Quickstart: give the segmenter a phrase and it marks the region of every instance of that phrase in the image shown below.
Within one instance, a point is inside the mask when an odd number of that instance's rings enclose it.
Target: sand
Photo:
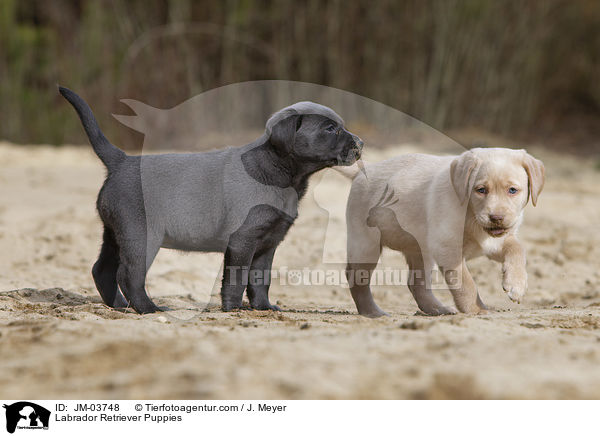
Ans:
[[[556,155],[534,147],[530,151],[546,163],[548,181],[535,209],[529,204],[520,234],[528,252],[529,291],[523,304],[510,303],[501,288],[500,265],[484,258],[469,262],[484,301],[496,310],[480,316],[421,317],[406,286],[381,286],[374,289],[375,299],[391,316],[374,320],[357,316],[347,288],[341,285],[284,286],[276,281],[271,288],[271,297],[284,311],[276,313],[245,310],[232,313],[220,313],[215,283],[222,257],[214,254],[183,254],[162,249],[149,273],[148,289],[154,300],[172,311],[142,316],[129,311],[112,310],[101,303],[89,272],[99,250],[101,226],[95,211],[95,197],[103,179],[104,168],[88,147],[18,147],[2,142],[0,152],[0,398],[73,398],[348,399],[543,398],[600,398],[600,234],[600,173],[592,161]],[[348,181],[329,172],[311,184],[311,191],[301,204],[300,217],[275,255],[275,268],[323,268],[323,243],[328,269],[342,268],[334,262],[343,259],[345,234],[343,217]],[[370,161],[421,147],[404,144],[368,154]],[[400,255],[385,251],[383,263],[396,266],[404,264]],[[444,302],[452,302],[447,292],[437,293]],[[326,204],[330,214],[318,206]]]

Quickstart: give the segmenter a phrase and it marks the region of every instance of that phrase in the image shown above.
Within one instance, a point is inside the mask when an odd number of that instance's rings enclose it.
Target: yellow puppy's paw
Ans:
[[[508,268],[504,273],[503,281],[502,285],[504,290],[512,301],[519,303],[522,301],[524,296],[527,289],[527,277],[526,273],[522,272],[516,272]]]

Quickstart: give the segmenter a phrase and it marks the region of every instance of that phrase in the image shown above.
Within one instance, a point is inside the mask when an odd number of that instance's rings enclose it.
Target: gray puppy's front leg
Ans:
[[[278,306],[270,304],[268,294],[271,281],[271,271],[273,259],[275,253],[276,247],[274,247],[254,257],[250,269],[247,290],[247,294],[252,308],[259,310],[281,310]]]
[[[225,253],[224,260],[224,269],[221,293],[222,303],[222,310],[227,311],[241,308],[242,302],[243,294],[248,282],[248,274],[255,247],[250,241],[239,238],[232,237]]]

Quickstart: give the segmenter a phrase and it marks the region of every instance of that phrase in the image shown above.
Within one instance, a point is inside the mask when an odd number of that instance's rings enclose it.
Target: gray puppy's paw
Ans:
[[[259,310],[263,311],[264,310],[281,311],[281,309],[279,306],[270,304],[271,303],[267,303],[263,304],[259,304],[251,307],[255,310]]]

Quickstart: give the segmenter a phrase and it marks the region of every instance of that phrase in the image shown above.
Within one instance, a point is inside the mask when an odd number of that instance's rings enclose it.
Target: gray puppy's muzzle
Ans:
[[[359,153],[362,152],[363,146],[364,146],[364,142],[358,136],[354,135],[352,135],[354,141],[354,145],[356,149],[357,149]]]
[[[346,131],[350,135],[351,139],[345,145],[337,157],[337,165],[346,166],[351,165],[360,159],[362,150],[364,143],[359,137]]]
[[[354,135],[352,135],[353,143],[352,147],[350,151],[354,156],[355,160],[356,160],[360,159],[364,143],[358,136]]]

